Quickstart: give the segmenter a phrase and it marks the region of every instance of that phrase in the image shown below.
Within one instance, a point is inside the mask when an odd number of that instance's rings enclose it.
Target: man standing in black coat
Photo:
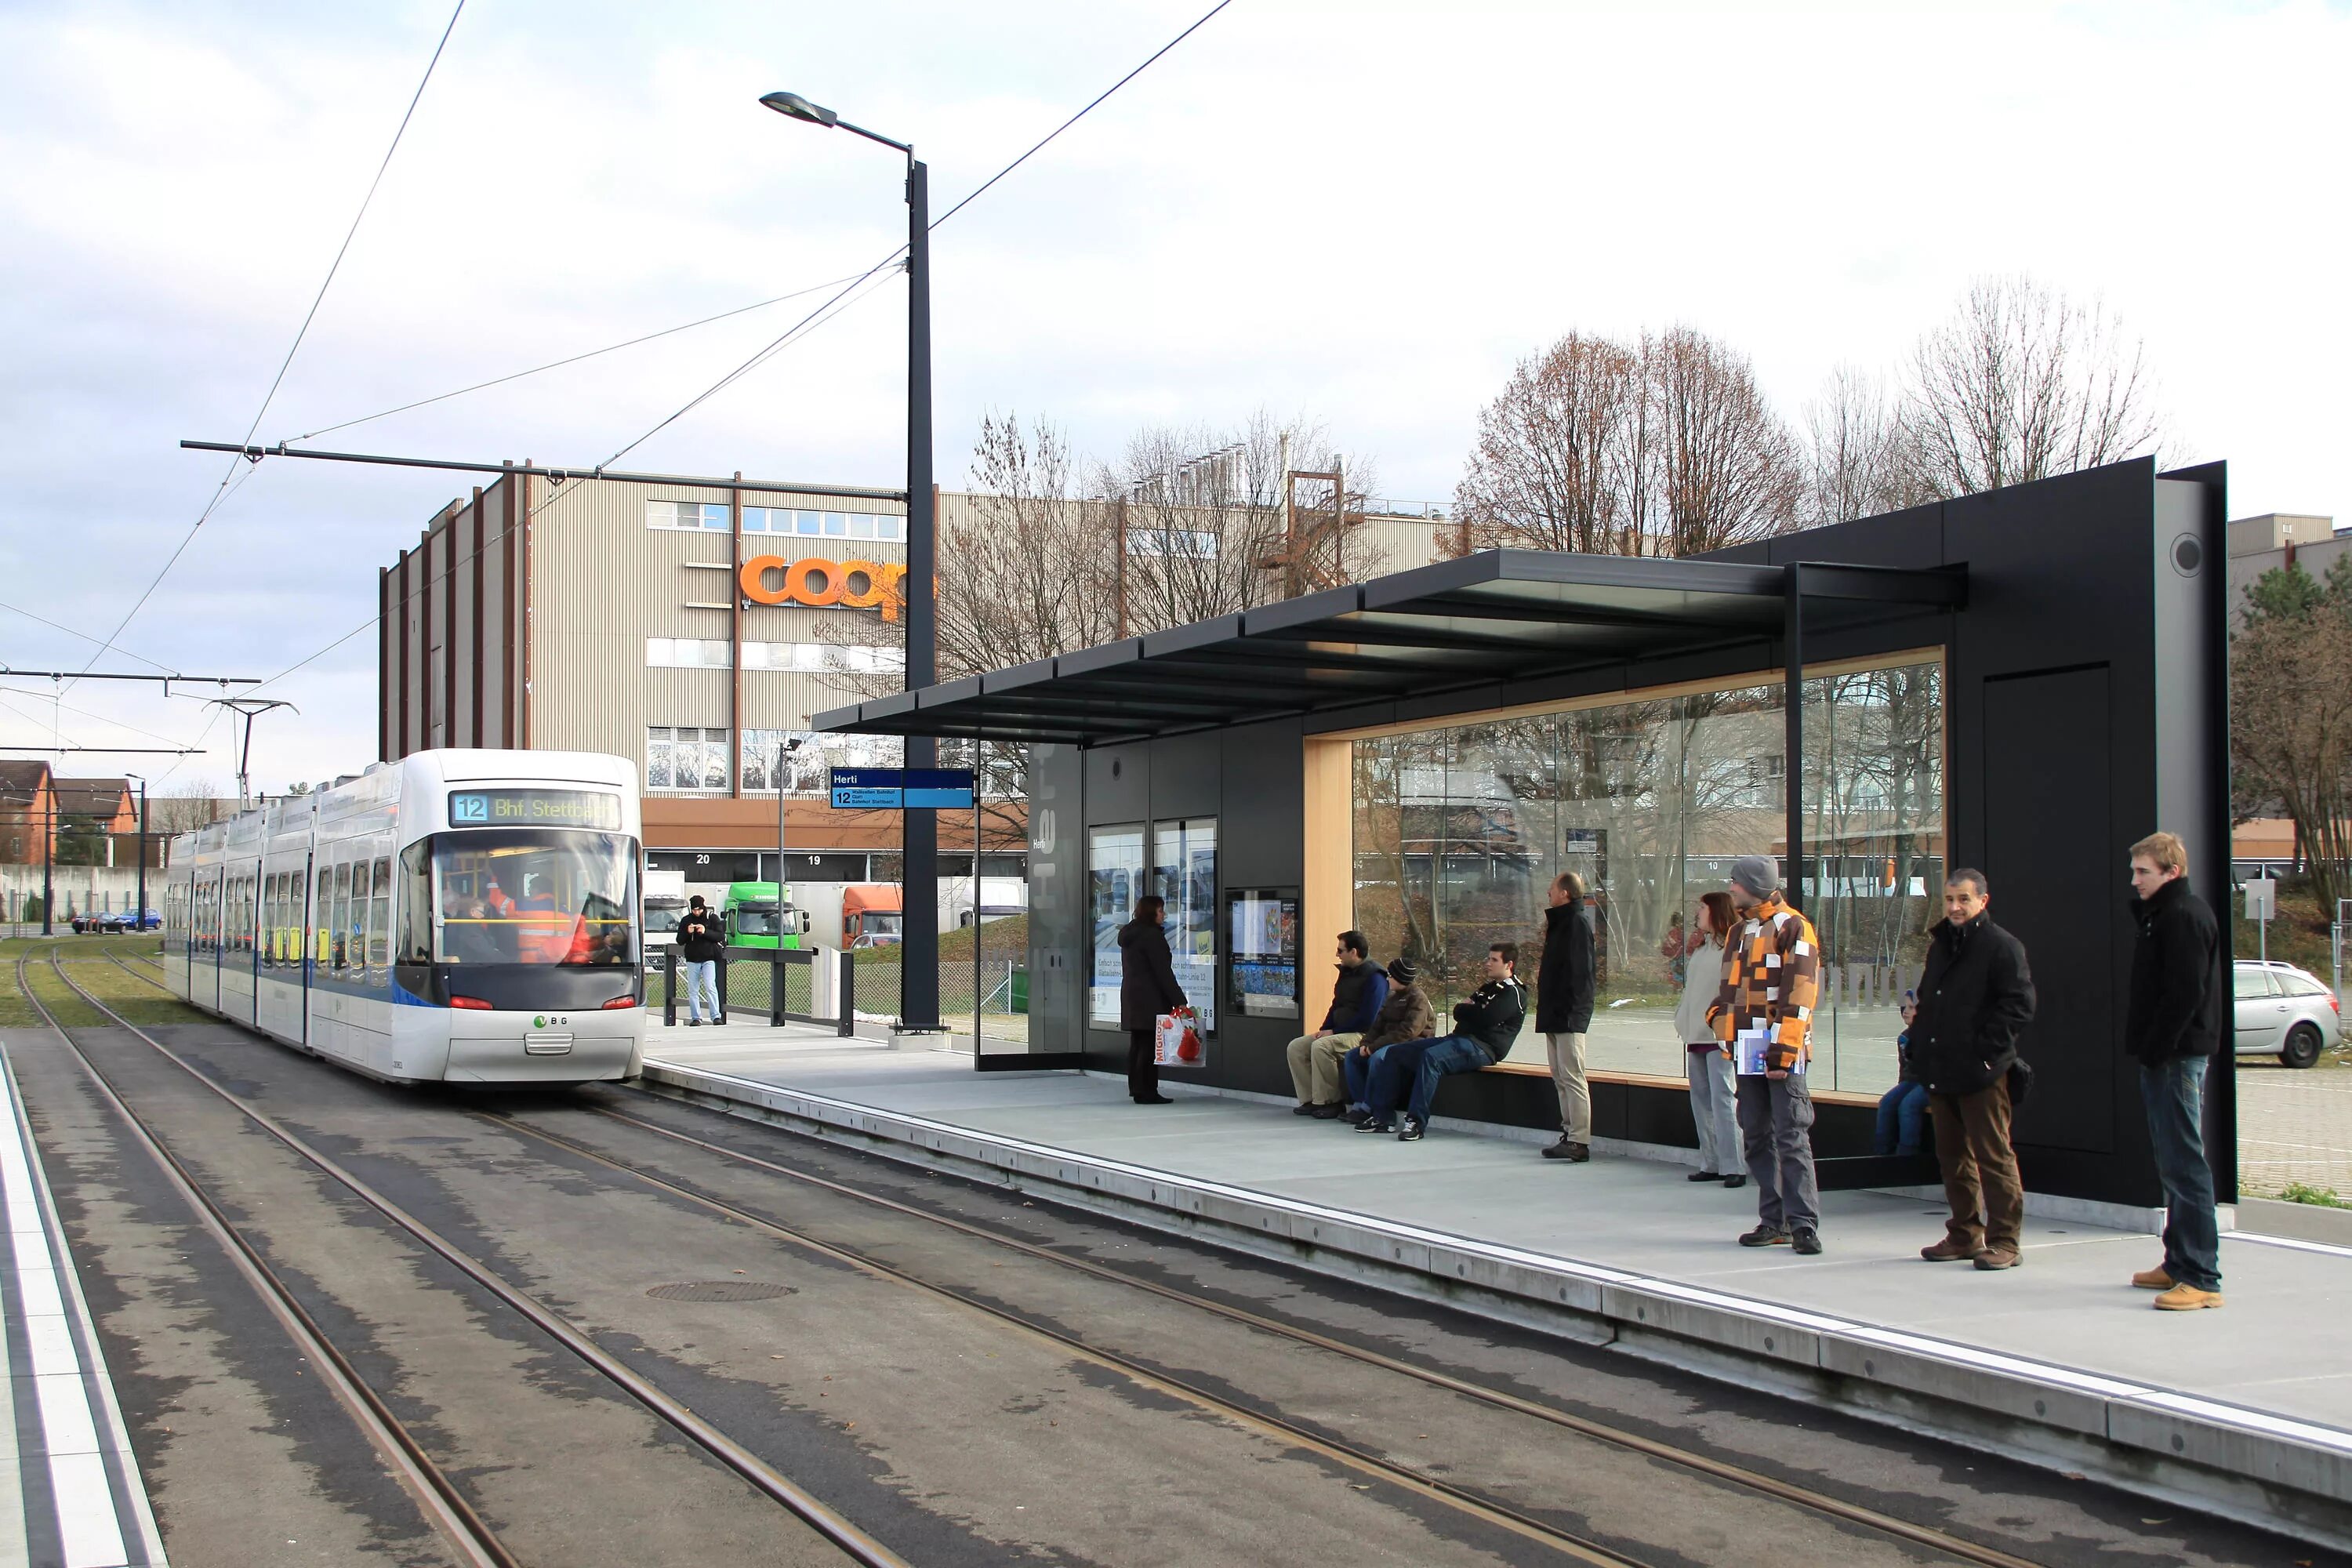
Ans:
[[[1155,894],[1138,899],[1132,920],[1117,933],[1122,957],[1120,996],[1121,1026],[1130,1034],[1128,1070],[1129,1093],[1137,1104],[1160,1105],[1172,1102],[1159,1093],[1154,1037],[1157,1017],[1188,1005],[1188,998],[1173,976],[1171,952],[1163,930],[1164,900]]]
[[[1544,943],[1538,972],[1536,1030],[1546,1037],[1551,1073],[1559,1102],[1562,1136],[1541,1152],[1545,1158],[1580,1163],[1590,1160],[1591,1105],[1585,1063],[1587,1038],[1595,1003],[1594,933],[1584,907],[1586,889],[1580,875],[1570,870],[1557,877],[1550,888]]]
[[[2134,1286],[2160,1291],[2153,1304],[2160,1310],[2189,1310],[2222,1306],[2214,1184],[2201,1133],[2206,1073],[2221,1043],[2223,1005],[2219,980],[2223,950],[2216,916],[2186,880],[2186,848],[2177,836],[2160,831],[2132,846],[2129,863],[2137,928],[2126,1027],[2126,1048],[2137,1061],[2154,1156],[2168,1205],[2164,1261],[2158,1268],[2135,1274]]]
[[[1989,883],[1980,870],[1956,868],[1945,881],[1947,919],[1929,930],[1929,950],[1917,990],[1917,1010],[1908,1034],[1912,1062],[1928,1093],[1937,1150],[1950,1212],[1945,1238],[1921,1251],[1929,1261],[1972,1260],[1979,1270],[2007,1269],[2021,1263],[2024,1192],[2011,1137],[2011,1070],[2018,1061],[2017,1040],[2035,1012],[2036,999],[2023,945],[1989,919]]]

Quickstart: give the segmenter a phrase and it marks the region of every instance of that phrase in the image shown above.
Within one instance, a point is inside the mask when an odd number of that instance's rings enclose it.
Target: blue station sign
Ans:
[[[971,809],[974,806],[975,775],[971,769],[835,768],[829,770],[831,805],[835,809]]]

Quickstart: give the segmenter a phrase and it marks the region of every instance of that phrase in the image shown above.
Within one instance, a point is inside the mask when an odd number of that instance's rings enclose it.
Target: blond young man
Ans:
[[[2189,1310],[2223,1306],[2214,1184],[2201,1133],[2206,1072],[2221,1043],[2222,942],[2214,911],[2189,887],[2185,847],[2179,837],[2160,831],[2131,846],[2129,865],[2137,929],[2126,1017],[2125,1047],[2137,1061],[2154,1158],[2168,1207],[2162,1264],[2134,1275],[2133,1286],[2158,1291],[2154,1306],[2161,1310]]]

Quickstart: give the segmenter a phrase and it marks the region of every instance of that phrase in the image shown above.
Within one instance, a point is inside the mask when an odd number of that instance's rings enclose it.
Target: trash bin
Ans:
[[[1014,1015],[1026,1015],[1029,1009],[1029,978],[1025,968],[1016,968],[1011,973],[1009,985],[1009,1011]]]

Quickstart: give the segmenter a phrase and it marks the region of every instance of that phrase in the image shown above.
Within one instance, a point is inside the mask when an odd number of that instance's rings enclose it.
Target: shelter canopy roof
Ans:
[[[1918,570],[1830,563],[1765,564],[1704,559],[1639,558],[1496,549],[1255,609],[824,712],[812,721],[817,731],[1097,745],[1419,697],[1782,637],[1793,603],[1801,603],[1806,636],[1961,605],[1967,590],[1964,568]]]

